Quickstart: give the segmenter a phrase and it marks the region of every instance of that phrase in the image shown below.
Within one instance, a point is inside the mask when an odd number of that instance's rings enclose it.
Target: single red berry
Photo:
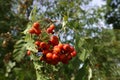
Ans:
[[[69,51],[70,49],[70,45],[68,44],[64,44],[63,48],[65,51]]]
[[[35,45],[39,46],[40,45],[40,41],[35,41]]]
[[[62,51],[61,50],[58,46],[54,46],[53,51],[53,53],[58,54]]]
[[[73,52],[75,50],[73,46],[70,46],[70,51],[68,52]]]
[[[41,30],[39,28],[35,33],[37,34],[35,35],[39,35],[41,32]]]
[[[63,44],[61,43],[59,43],[58,46],[62,51],[63,48]]]
[[[38,29],[40,25],[39,22],[36,22],[33,24],[33,28]]]
[[[31,51],[29,49],[27,52],[28,57],[31,53]]]
[[[51,62],[53,54],[51,53],[47,53],[46,56],[47,60],[50,60]]]
[[[47,33],[50,33],[48,34],[53,33],[53,30],[51,28],[47,28]]]
[[[56,61],[57,60],[58,61],[59,60],[59,56],[57,54],[53,54],[52,59]]]
[[[33,29],[35,34],[38,35],[42,32],[41,31],[40,29],[32,28]]]
[[[75,57],[76,55],[76,51],[73,51],[71,54],[72,57]]]
[[[30,29],[29,32],[30,34],[34,34],[35,33],[34,29]]]
[[[51,44],[54,45],[58,45],[59,44],[59,40],[57,36],[51,36],[50,39]]]
[[[55,29],[55,25],[53,24],[51,24],[49,28],[51,28],[53,31]]]
[[[39,46],[42,50],[43,48],[43,50],[48,48],[47,44],[45,42],[41,42]]]

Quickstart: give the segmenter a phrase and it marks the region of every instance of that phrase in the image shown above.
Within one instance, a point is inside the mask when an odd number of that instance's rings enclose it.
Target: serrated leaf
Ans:
[[[22,40],[20,40],[15,43],[17,44],[21,44],[25,42]]]
[[[14,59],[18,62],[20,62],[24,57],[26,53],[26,47],[22,47],[22,48],[17,51],[17,52],[13,54]]]
[[[18,49],[14,49],[13,53],[18,53],[20,51]]]
[[[13,52],[13,56],[14,60],[18,61],[17,62],[21,61],[21,58],[22,60],[25,55],[26,49],[26,48],[24,44],[25,42],[23,40],[19,40],[18,43],[17,41],[14,47],[15,48]]]
[[[37,52],[39,51],[36,49],[36,45],[30,42],[25,45],[27,50],[29,50],[36,53]]]

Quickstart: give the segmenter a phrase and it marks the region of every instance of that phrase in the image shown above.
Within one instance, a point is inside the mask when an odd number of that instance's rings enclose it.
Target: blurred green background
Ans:
[[[94,0],[94,4],[92,4],[92,0],[0,0],[0,80],[55,80],[120,80],[120,25],[120,0],[99,0],[104,5],[96,6],[100,4],[100,3],[95,0]],[[20,46],[25,43],[21,43],[19,46],[15,43],[22,39],[24,35],[22,33],[26,28],[27,24],[30,20],[29,19],[30,13],[33,8],[33,6],[37,6],[37,13],[38,19],[44,18],[45,19],[50,19],[59,21],[55,24],[57,29],[56,30],[59,34],[61,42],[65,43],[69,43],[75,46],[75,48],[77,52],[77,56],[68,63],[70,64],[64,65],[61,64],[56,66],[46,65],[42,65],[42,67],[40,67],[40,72],[38,77],[36,74],[32,61],[29,58],[29,57],[25,55],[26,53],[25,49]],[[62,29],[61,24],[63,21],[65,24],[64,30]],[[13,53],[15,49],[19,49],[17,53]],[[40,79],[39,76],[44,77]]]

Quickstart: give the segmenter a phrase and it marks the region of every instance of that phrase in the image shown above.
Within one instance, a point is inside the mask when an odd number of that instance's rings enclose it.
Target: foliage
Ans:
[[[20,63],[16,63],[13,59],[13,57],[12,52],[13,52],[15,43],[20,39],[22,35],[21,32],[22,31],[26,28],[25,27],[26,23],[27,25],[28,19],[26,19],[25,15],[27,14],[25,13],[20,13],[18,9],[17,11],[17,8],[22,8],[22,7],[24,3],[19,2],[15,0],[0,0],[0,11],[1,9],[0,18],[0,45],[1,43],[0,48],[0,52],[1,50],[0,55],[1,55],[0,58],[0,66],[1,64],[0,71],[0,79],[3,80],[17,79],[17,77],[23,75],[21,76],[26,77],[24,74],[23,76],[24,70],[22,72],[22,69],[17,70],[18,69],[14,69],[14,67],[19,68],[20,68],[20,65],[23,61],[21,59]],[[26,68],[26,63],[27,65],[29,61],[27,60],[29,59],[26,59],[27,61],[25,61],[25,65],[22,65],[21,67]],[[17,74],[20,70],[21,70],[21,73]],[[27,5],[28,7],[31,5],[24,4]],[[18,46],[17,46],[14,48],[18,48]],[[21,9],[24,10],[26,8]],[[22,50],[24,50],[23,48]]]
[[[120,23],[120,20],[119,16],[120,12],[119,14],[120,10],[120,6],[119,8],[120,1],[118,0],[113,1],[115,0],[107,0],[107,9],[108,9],[105,16],[107,24],[108,23],[109,24],[113,24],[113,28],[116,29],[120,29],[119,25],[120,25],[119,21]]]
[[[1,34],[0,38],[1,48],[0,48],[2,56],[1,55],[0,65],[4,65],[2,61],[4,57],[4,63],[5,65],[1,67],[0,78],[2,80],[7,80],[7,79],[11,80],[15,79],[20,80],[58,80],[98,80],[96,79],[104,80],[115,80],[119,79],[120,74],[119,63],[120,55],[119,57],[120,47],[118,38],[116,41],[116,34],[114,30],[109,28],[105,29],[104,27],[108,25],[102,26],[101,26],[100,22],[104,21],[104,15],[101,13],[105,14],[107,10],[109,14],[107,15],[112,14],[111,10],[115,10],[116,6],[111,7],[108,5],[102,7],[94,8],[90,8],[86,10],[82,7],[87,5],[90,1],[84,0],[51,0],[53,1],[45,0],[37,0],[36,2],[33,0],[26,0],[22,2],[21,0],[18,2],[14,0],[9,0],[8,2],[4,0],[1,0],[0,3],[1,12],[0,15],[0,24],[7,27],[0,27],[2,28],[0,32]],[[70,61],[67,65],[63,64],[59,64],[55,66],[32,60],[31,57],[34,58],[34,55],[28,56],[26,56],[26,50],[27,50],[26,46],[30,46],[29,49],[33,51],[34,51],[35,45],[32,44],[34,41],[30,39],[30,35],[25,35],[22,33],[26,33],[30,28],[32,24],[32,23],[37,20],[45,20],[45,21],[54,23],[55,22],[56,27],[55,32],[59,33],[60,41],[63,43],[69,43],[74,46],[77,52],[77,56]],[[20,6],[18,12],[15,6],[13,7],[9,7],[8,4],[10,5],[14,5],[13,2]],[[117,25],[119,24],[119,17],[115,17],[115,18],[109,20],[111,21],[112,20],[114,25],[115,20],[114,19],[117,19],[118,23],[115,24]],[[32,5],[36,5],[35,9],[37,10],[33,9],[30,15],[30,12],[32,8]],[[10,29],[10,26],[18,26],[18,28],[12,29]],[[12,30],[14,30],[13,32],[18,31],[17,36],[15,36],[12,32]],[[2,16],[7,16],[7,15],[11,16],[8,21],[5,17]],[[16,10],[17,12],[10,10],[6,10],[10,8]],[[107,2],[108,4],[113,0],[108,0]],[[109,23],[113,23],[108,21],[106,17],[106,21]],[[2,6],[3,2],[5,5],[5,7]],[[6,70],[6,77],[4,76],[5,72]],[[43,22],[42,25],[43,25],[47,24]],[[29,22],[28,24],[28,20],[29,18]],[[10,22],[10,24],[7,23]],[[7,4],[4,3],[9,3]],[[2,23],[5,22],[4,24]],[[9,32],[7,33],[4,32]]]
[[[105,17],[107,24],[109,24],[113,25],[114,32],[116,37],[116,40],[120,40],[120,36],[119,34],[120,30],[119,32],[120,26],[119,27],[120,24],[120,16],[119,18],[120,10],[120,5],[119,7],[120,1],[118,0],[113,1],[115,0],[107,0],[107,10],[105,16]]]

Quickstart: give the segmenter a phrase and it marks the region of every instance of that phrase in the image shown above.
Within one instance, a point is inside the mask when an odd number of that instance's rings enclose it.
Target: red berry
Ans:
[[[33,28],[38,29],[40,25],[39,22],[36,22],[33,24]]]
[[[63,48],[63,44],[61,43],[59,43],[58,46],[62,51]]]
[[[39,46],[40,46],[41,49],[47,49],[48,48],[46,43],[45,42],[41,42]]]
[[[71,54],[72,57],[75,57],[76,55],[76,51],[73,51]]]
[[[51,44],[54,45],[58,45],[59,41],[57,36],[51,36],[50,39]]]
[[[31,51],[29,49],[27,52],[28,57],[31,53]]]
[[[40,29],[32,28],[33,29],[35,34],[39,35],[41,32],[41,30]]]
[[[62,51],[61,50],[58,46],[54,46],[53,51],[53,53],[58,54]]]
[[[46,56],[47,60],[50,60],[51,62],[53,54],[51,53],[47,53]]]
[[[49,28],[47,28],[47,33],[53,33],[54,28],[55,28],[54,24],[51,24]]]
[[[39,46],[40,45],[40,41],[35,41],[35,45]]]
[[[42,49],[38,46],[37,48],[39,52],[42,52]]]
[[[63,48],[65,51],[69,51],[70,49],[70,45],[68,44],[64,44]]]
[[[55,26],[54,24],[51,24],[49,28],[51,28],[51,30],[54,30]]]
[[[41,32],[41,30],[39,28],[35,33],[37,34],[35,35],[39,35]]]
[[[74,51],[74,47],[72,46],[70,46],[70,52],[73,52]]]
[[[44,50],[41,52],[45,55],[50,52],[52,52],[48,50]]]
[[[72,59],[72,56],[71,55],[67,55],[67,59],[70,60]]]
[[[53,33],[53,30],[51,28],[47,28],[47,33]]]
[[[60,57],[60,61],[61,61],[65,60],[66,56],[65,54],[61,54]]]
[[[50,48],[50,44],[46,44],[46,49],[49,50]]]
[[[30,34],[34,34],[35,33],[34,29],[30,29],[29,32]]]
[[[56,61],[57,60],[58,61],[59,60],[59,56],[57,54],[53,54],[52,59]]]

